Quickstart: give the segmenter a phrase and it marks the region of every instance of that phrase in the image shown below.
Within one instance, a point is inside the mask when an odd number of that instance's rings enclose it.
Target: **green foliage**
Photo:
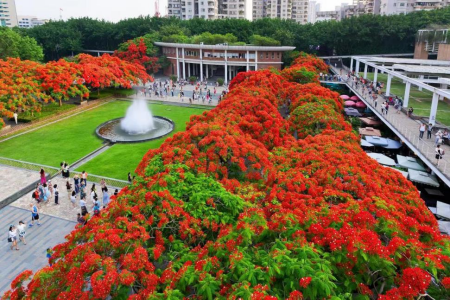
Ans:
[[[224,34],[226,35],[220,34],[212,34],[209,32],[205,32],[199,35],[192,36],[190,40],[192,44],[199,44],[202,42],[205,44],[211,45],[227,43],[231,45],[237,42],[238,42],[238,40],[236,36],[230,33]]]
[[[418,30],[425,28],[432,24],[442,25],[447,24],[450,19],[450,8],[436,10],[415,12],[405,15],[382,16],[378,15],[366,15],[342,20],[341,22],[327,21],[301,25],[292,20],[270,19],[260,19],[252,22],[240,19],[229,19],[207,20],[199,18],[188,20],[182,20],[175,18],[153,18],[148,16],[128,19],[115,23],[87,18],[73,19],[66,21],[52,21],[40,26],[25,30],[27,35],[36,39],[38,43],[43,46],[46,59],[54,59],[69,55],[75,50],[90,49],[115,50],[122,43],[134,38],[158,32],[160,41],[187,43],[190,35],[197,36],[207,32],[213,35],[218,34],[223,35],[232,34],[241,42],[250,43],[252,36],[257,35],[268,37],[280,41],[281,45],[289,45],[296,46],[296,50],[323,55],[330,55],[334,53],[341,55],[387,53],[400,53],[413,52],[415,37]],[[318,51],[316,46],[320,46]]]
[[[279,41],[269,37],[266,37],[258,35],[255,34],[250,37],[250,43],[257,46],[279,46],[280,44],[280,42]]]
[[[5,59],[9,57],[14,57],[19,58],[23,60],[41,61],[44,57],[43,53],[43,49],[37,44],[36,40],[28,36],[20,34],[21,30],[17,32],[9,28],[5,27],[0,27],[0,59]]]
[[[196,76],[190,76],[189,78],[189,82],[193,83],[196,82],[197,78]]]
[[[218,78],[217,81],[219,85],[219,86],[223,86],[224,82],[224,79],[222,78]]]
[[[171,81],[176,82],[178,79],[176,75],[171,75],[169,76],[170,80],[173,80]]]
[[[59,114],[63,112],[71,109],[75,107],[75,105],[73,104],[69,104],[65,103],[61,106],[57,103],[48,103],[50,104],[43,105],[41,111],[38,113],[33,113],[27,112],[19,114],[18,115],[18,121],[21,122],[26,123],[44,118],[55,114]],[[11,121],[15,119],[11,118],[10,118]]]

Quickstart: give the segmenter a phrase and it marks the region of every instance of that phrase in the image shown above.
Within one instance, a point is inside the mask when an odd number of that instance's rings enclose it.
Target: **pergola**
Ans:
[[[378,72],[387,73],[386,94],[389,97],[391,86],[392,78],[397,78],[405,82],[405,92],[403,100],[403,107],[408,107],[409,103],[410,89],[412,84],[413,85],[429,91],[433,94],[429,120],[430,123],[435,124],[439,98],[446,98],[450,99],[450,92],[447,88],[447,80],[442,81],[441,88],[434,87],[423,81],[423,74],[419,76],[419,79],[409,77],[399,72],[392,69],[394,65],[401,65],[405,69],[418,71],[421,70],[425,73],[432,74],[433,70],[444,72],[447,76],[449,72],[450,61],[437,61],[427,60],[405,59],[396,58],[352,56],[351,59],[350,71],[353,72],[354,60],[355,62],[355,69],[357,72],[360,68],[360,64],[364,64],[364,73],[363,78],[367,79],[368,66],[374,68],[374,83],[376,83]],[[384,65],[379,65],[380,63],[385,64],[391,64],[391,68]],[[434,74],[437,76],[440,74]]]

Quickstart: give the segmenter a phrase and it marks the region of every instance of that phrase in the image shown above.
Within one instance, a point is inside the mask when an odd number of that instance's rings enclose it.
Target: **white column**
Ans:
[[[183,66],[183,79],[186,79],[186,69],[185,56],[185,52],[184,48],[182,48],[182,52]]]
[[[364,79],[367,79],[367,76],[368,66],[369,65],[365,64],[364,71]]]
[[[355,74],[358,78],[359,76],[360,63],[359,60],[356,60],[356,63]]]
[[[375,68],[374,73],[374,78],[373,83],[374,81],[374,86],[376,86],[377,82],[378,70],[379,69]]]
[[[225,83],[228,83],[228,73],[227,58],[227,50],[225,50],[225,67],[224,72],[225,78],[224,82],[225,80]]]
[[[444,90],[447,90],[448,88],[448,84],[441,84],[441,87],[440,88]],[[440,96],[439,99],[440,100],[444,100],[444,96]]]
[[[202,49],[200,49],[200,81],[203,81],[203,60]]]
[[[188,77],[191,77],[191,65],[192,64],[188,63]]]
[[[353,58],[351,56],[350,70],[350,74],[353,70]]]
[[[406,82],[404,98],[403,105],[403,107],[407,108],[409,104],[409,100],[410,92],[411,83],[410,82]]]
[[[420,80],[424,79],[424,75],[419,75],[419,80]],[[422,91],[422,87],[419,86],[418,90],[419,88],[419,91]]]
[[[388,74],[387,84],[386,91],[386,96],[389,96],[390,94],[391,83],[392,79],[392,75]]]
[[[439,99],[439,95],[437,93],[433,93],[432,104],[431,106],[430,117],[429,123],[431,123],[435,126],[437,111]]]
[[[382,74],[384,74],[384,71],[379,72]],[[383,63],[382,65],[383,69],[385,66]]]
[[[249,71],[250,66],[249,65],[249,52],[247,49],[246,57],[247,63],[246,67],[246,71]]]
[[[176,54],[177,70],[177,80],[181,79],[180,78],[180,70],[179,57],[178,48],[176,48]]]
[[[255,71],[259,70],[258,69],[258,51],[255,51]]]
[[[209,78],[209,65],[206,65],[206,78]]]

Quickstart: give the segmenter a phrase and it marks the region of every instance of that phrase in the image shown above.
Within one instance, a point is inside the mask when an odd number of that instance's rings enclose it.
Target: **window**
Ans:
[[[270,58],[269,57],[269,52],[266,52],[266,59]]]
[[[272,53],[272,59],[274,59],[275,58],[274,53],[273,51]]]
[[[260,59],[263,59],[263,52],[261,52],[260,55]]]

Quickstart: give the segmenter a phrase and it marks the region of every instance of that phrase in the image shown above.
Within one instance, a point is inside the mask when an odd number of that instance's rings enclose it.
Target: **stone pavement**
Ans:
[[[10,196],[26,186],[39,179],[40,177],[39,173],[37,172],[30,171],[17,168],[0,165],[0,201]]]
[[[66,188],[66,180],[59,176],[51,180],[52,185],[57,184],[59,193],[59,205],[55,205],[53,196],[46,204],[41,204],[39,209],[41,213],[71,221],[76,221],[77,217],[77,213],[81,212],[79,204],[80,197],[78,195],[75,206],[72,205],[69,194]],[[37,203],[32,197],[32,193],[30,192],[11,204],[11,206],[29,210],[30,208],[30,203]],[[90,196],[90,191],[93,183],[88,182],[86,191],[87,195],[86,199],[88,212],[93,213],[93,203]],[[101,205],[102,203],[102,193],[100,185],[96,183],[96,192]],[[111,197],[114,193],[115,188],[108,186],[108,192]],[[73,178],[71,178],[69,182],[73,185]]]
[[[2,294],[10,288],[11,281],[18,275],[25,270],[31,270],[35,272],[48,264],[46,256],[46,249],[52,247],[65,241],[65,236],[73,230],[76,223],[40,213],[41,221],[41,226],[26,227],[26,246],[21,242],[18,243],[19,251],[9,249],[10,245],[7,241],[8,229],[11,224],[17,226],[21,220],[27,224],[30,222],[31,216],[30,211],[14,207],[8,206],[0,210],[0,227],[3,231],[3,238],[0,244],[0,294]]]

